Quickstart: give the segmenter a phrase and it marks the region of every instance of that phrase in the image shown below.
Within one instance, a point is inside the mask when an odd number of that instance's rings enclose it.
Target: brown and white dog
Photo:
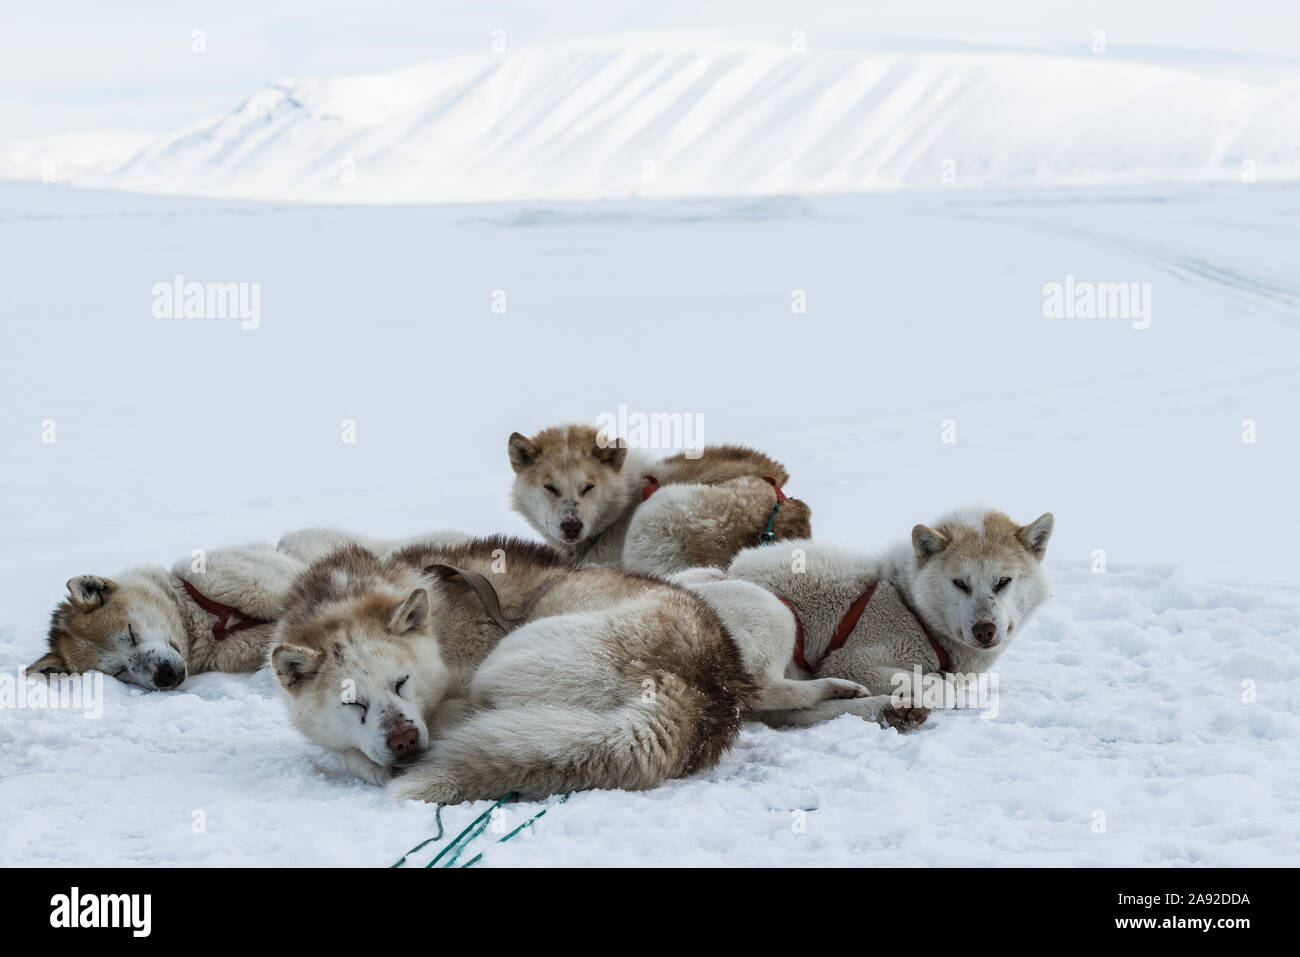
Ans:
[[[251,672],[263,666],[279,603],[292,580],[306,566],[301,561],[264,543],[211,551],[200,561],[181,559],[170,571],[158,566],[138,567],[109,578],[82,574],[67,581],[68,594],[51,615],[47,652],[27,669],[28,673],[80,673],[94,669],[148,689],[177,689],[189,675],[208,671]]]
[[[1050,512],[1023,526],[996,510],[978,509],[945,515],[934,527],[915,525],[910,542],[891,548],[878,557],[804,540],[742,551],[725,571],[726,579],[755,583],[779,598],[799,631],[789,676],[846,679],[864,685],[872,697],[849,701],[827,701],[797,712],[762,715],[768,723],[807,724],[845,712],[878,720],[900,687],[909,686],[913,673],[968,676],[986,674],[1050,594],[1042,562],[1054,524]],[[707,583],[711,572],[698,569],[676,578]]]
[[[708,602],[691,590],[659,579],[592,565],[577,567],[547,547],[497,536],[447,548],[415,546],[382,557],[364,548],[346,547],[318,561],[299,577],[287,598],[270,657],[295,725],[312,741],[340,753],[352,774],[375,783],[389,782],[398,796],[448,803],[501,796],[511,790],[535,796],[591,788],[643,789],[714,765],[733,741],[743,716],[752,710],[798,708],[833,697],[862,696],[866,689],[845,680],[789,681],[782,672],[793,648],[795,629],[776,599],[756,586],[732,581]]]
[[[514,473],[512,505],[551,545],[575,560],[661,575],[705,565],[724,566],[739,550],[762,541],[810,537],[810,508],[800,500],[786,497],[781,487],[790,480],[785,467],[761,452],[738,446],[708,446],[693,457],[683,452],[658,461],[649,461],[590,426],[572,425],[544,429],[530,438],[514,432],[507,445]]]
[[[213,550],[198,558],[179,559],[170,571],[159,566],[138,567],[113,576],[79,575],[67,581],[68,595],[52,614],[46,653],[26,669],[28,673],[80,673],[94,669],[149,689],[177,689],[189,675],[210,671],[251,672],[263,667],[281,601],[292,582],[314,558],[345,543],[360,542],[385,551],[416,541],[449,542],[469,538],[459,532],[441,532],[387,543],[332,529],[310,529],[287,534],[276,547],[261,543]]]

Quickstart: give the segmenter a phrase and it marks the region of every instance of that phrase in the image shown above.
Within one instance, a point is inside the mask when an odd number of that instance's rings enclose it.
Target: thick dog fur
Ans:
[[[916,525],[910,542],[874,557],[808,541],[794,541],[743,551],[727,569],[726,577],[753,583],[794,604],[805,631],[805,658],[816,667],[815,677],[848,679],[865,686],[873,697],[851,701],[827,701],[797,712],[768,712],[760,717],[774,724],[807,724],[848,711],[880,721],[896,688],[895,675],[920,666],[924,674],[938,671],[941,664],[921,625],[922,620],[949,657],[952,674],[986,673],[1049,595],[1049,585],[1041,564],[1054,523],[1050,512],[1022,527],[1000,512],[984,509],[951,514],[932,527]],[[822,659],[836,626],[852,604],[874,584],[877,588],[843,647]],[[792,664],[790,674],[801,677],[808,673]]]
[[[177,689],[188,675],[210,671],[249,672],[262,668],[283,597],[294,579],[313,558],[348,542],[363,542],[384,552],[415,542],[450,542],[468,539],[463,533],[447,531],[387,543],[332,529],[311,529],[287,534],[275,548],[261,543],[208,551],[199,572],[190,556],[177,561],[170,572],[159,566],[137,567],[114,576],[80,575],[67,581],[68,595],[52,613],[46,653],[26,669],[30,673],[77,673],[95,669],[149,689]],[[213,624],[218,617],[201,608],[181,582],[187,581],[206,597],[234,608],[244,617],[267,621],[214,640]]]
[[[782,486],[790,479],[784,467],[761,452],[737,446],[707,446],[696,459],[681,453],[655,462],[605,439],[593,426],[573,425],[545,429],[530,438],[514,432],[507,445],[515,476],[512,505],[553,546],[577,561],[617,566],[649,574],[665,575],[699,566],[725,566],[741,548],[758,543],[777,501],[769,479]],[[787,499],[777,511],[772,531],[777,540],[810,537],[810,507],[798,499]],[[642,492],[653,475],[660,489],[643,503]]]
[[[737,645],[711,606],[683,586],[599,566],[578,567],[546,547],[506,538],[490,538],[450,547],[413,546],[385,557],[352,545],[319,560],[298,578],[286,599],[271,658],[295,725],[311,740],[342,753],[351,772],[376,783],[389,780],[399,796],[447,803],[501,796],[511,790],[537,795],[591,788],[644,789],[714,764],[732,742],[754,690]],[[467,581],[430,566],[456,566],[489,582],[509,623],[503,630]]]

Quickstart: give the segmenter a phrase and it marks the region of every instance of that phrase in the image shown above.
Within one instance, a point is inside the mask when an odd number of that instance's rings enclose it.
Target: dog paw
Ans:
[[[686,586],[708,584],[726,579],[726,571],[715,567],[694,567],[668,576],[669,580],[677,584]]]
[[[930,713],[929,709],[917,707],[900,707],[891,704],[882,709],[879,716],[882,726],[892,727],[901,733],[913,730],[918,727],[926,721]]]
[[[871,691],[864,686],[846,679],[829,678],[823,680],[827,681],[825,700],[861,698],[872,697]]]
[[[372,761],[360,751],[354,750],[345,753],[344,760],[346,769],[356,777],[375,785],[385,786],[392,777],[391,770]]]
[[[408,769],[405,773],[392,779],[386,788],[390,795],[401,800],[416,800],[430,803],[457,804],[464,800],[464,794],[452,779],[438,768],[425,766]]]

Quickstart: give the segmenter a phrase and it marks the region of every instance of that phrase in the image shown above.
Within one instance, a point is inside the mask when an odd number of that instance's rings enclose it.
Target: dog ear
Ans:
[[[66,664],[61,655],[51,650],[25,669],[27,674],[40,674],[44,675],[70,673],[71,669]]]
[[[391,634],[399,636],[416,631],[422,631],[427,625],[430,613],[429,597],[425,589],[417,588],[399,605],[390,618],[388,629]]]
[[[1054,518],[1051,512],[1042,515],[1029,524],[1019,528],[1017,532],[1017,538],[1036,559],[1041,561],[1045,554],[1046,548],[1054,527]]]
[[[78,611],[87,612],[103,607],[108,596],[119,586],[110,579],[92,575],[81,575],[70,579],[66,583],[69,593],[69,601]]]
[[[513,432],[509,438],[508,443],[509,458],[514,471],[518,473],[535,461],[539,453],[537,448],[528,438],[517,432]]]
[[[941,533],[923,524],[917,524],[912,531],[912,542],[918,563],[923,563],[929,558],[943,551],[949,543],[949,539]]]
[[[627,447],[626,442],[601,431],[597,436],[596,443],[592,451],[592,455],[598,462],[610,466],[616,470],[621,470],[627,455]]]
[[[311,679],[318,673],[323,656],[321,652],[295,645],[281,644],[272,649],[271,660],[273,669],[282,686],[287,690],[296,691],[301,683]]]

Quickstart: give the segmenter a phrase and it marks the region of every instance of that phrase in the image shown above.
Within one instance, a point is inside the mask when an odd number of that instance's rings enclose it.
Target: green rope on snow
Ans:
[[[441,816],[444,805],[440,803],[437,805],[435,813],[435,821],[437,828],[437,833],[416,845],[395,862],[388,867],[391,869],[401,867],[407,860],[410,855],[431,843],[442,838],[444,831]]]
[[[555,804],[543,808],[522,824],[495,842],[497,844],[503,844],[534,823],[547,813],[550,807],[565,803],[573,795],[569,793],[562,796]],[[466,868],[471,867],[481,859],[484,852],[481,852],[462,866]]]
[[[516,792],[509,792],[476,818],[443,848],[424,868],[434,868],[450,852],[454,851],[441,868],[453,868],[467,847],[485,831],[490,821],[492,813],[517,796]],[[551,807],[564,803],[571,797],[571,793],[563,795],[554,805],[547,805],[493,844],[502,844],[510,840],[544,816]],[[444,831],[440,813],[446,805],[438,804],[436,813],[437,834],[421,842],[412,848],[390,867],[395,868],[402,866],[410,855],[431,843],[442,838]],[[481,860],[485,851],[481,851],[459,867],[464,868],[471,867]]]
[[[517,795],[512,791],[500,798],[486,811],[481,814],[468,826],[450,842],[426,865],[426,869],[435,867],[442,858],[455,847],[455,852],[442,867],[449,868],[453,867],[466,846],[478,837],[487,827],[492,813]]]

